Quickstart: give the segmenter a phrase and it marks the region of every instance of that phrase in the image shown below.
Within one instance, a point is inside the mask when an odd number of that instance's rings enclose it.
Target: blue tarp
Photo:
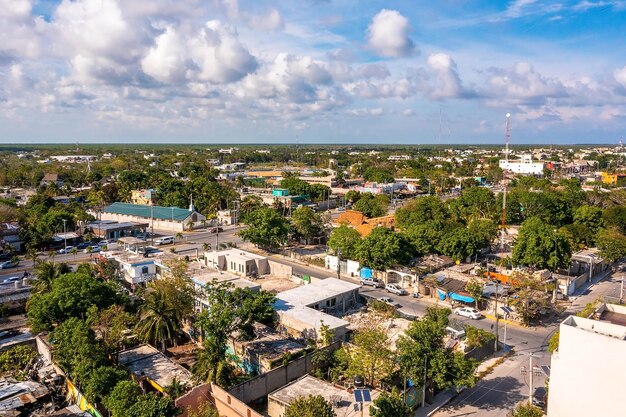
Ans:
[[[454,300],[463,302],[468,303],[472,303],[476,300],[473,297],[461,295],[456,293],[450,293],[450,298]]]
[[[363,278],[372,278],[373,276],[373,270],[369,268],[365,267],[364,267],[360,269],[360,277]]]
[[[445,300],[446,296],[446,293],[443,291],[439,289],[437,289],[437,291],[438,295],[441,301]]]

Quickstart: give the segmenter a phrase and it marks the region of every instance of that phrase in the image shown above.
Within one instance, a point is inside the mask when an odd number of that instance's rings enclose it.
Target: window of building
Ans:
[[[149,269],[148,266],[143,266],[141,272],[143,274],[147,274],[149,273]]]

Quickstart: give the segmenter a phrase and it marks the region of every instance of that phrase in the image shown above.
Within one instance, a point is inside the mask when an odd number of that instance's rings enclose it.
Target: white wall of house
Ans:
[[[148,282],[156,278],[156,265],[151,260],[146,262],[138,263],[122,263],[121,266],[124,274],[124,278],[128,283],[136,285]]]
[[[548,417],[585,417],[592,416],[615,417],[624,416],[623,387],[620,376],[626,375],[626,339],[626,327],[600,321],[571,316],[560,325],[560,337],[559,348],[552,356],[548,403]]]

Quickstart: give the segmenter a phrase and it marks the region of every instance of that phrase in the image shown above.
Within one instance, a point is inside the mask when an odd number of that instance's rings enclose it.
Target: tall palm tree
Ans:
[[[168,302],[166,293],[158,289],[150,288],[146,292],[145,297],[145,301],[141,308],[140,313],[139,320],[136,327],[139,337],[146,343],[152,343],[161,347],[161,351],[165,351],[166,343],[174,338],[180,322],[176,308]]]
[[[34,274],[37,278],[32,284],[36,293],[43,293],[51,290],[52,282],[61,275],[71,272],[71,268],[65,263],[57,263],[46,261],[38,261],[34,269]]]

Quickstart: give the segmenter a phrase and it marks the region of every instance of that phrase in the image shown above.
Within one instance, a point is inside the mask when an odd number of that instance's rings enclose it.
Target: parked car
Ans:
[[[91,245],[91,243],[89,242],[81,242],[75,247],[79,250],[81,250],[85,249]]]
[[[154,240],[154,245],[160,245],[173,244],[174,242],[174,237],[172,236],[164,236]]]
[[[19,276],[15,276],[7,278],[6,278],[1,282],[4,284],[6,284],[22,280],[23,278]]]
[[[71,252],[74,247],[72,246],[68,246],[63,248],[62,248],[57,251],[58,254],[67,254],[71,253]]]
[[[7,269],[16,267],[18,264],[18,262],[12,262],[10,259],[9,261],[1,262],[0,265],[0,269]]]
[[[212,233],[222,232],[223,230],[223,228],[221,227],[215,227],[210,230],[211,234]]]
[[[148,233],[138,233],[136,237],[137,239],[146,240],[149,238],[150,234]]]
[[[103,246],[99,245],[90,245],[83,250],[84,253],[97,253],[101,251],[103,247]]]
[[[532,404],[542,409],[545,409],[547,401],[547,393],[545,387],[537,387],[534,391],[532,399]]]
[[[462,307],[455,310],[455,314],[458,315],[462,316],[467,317],[474,320],[482,318],[482,314],[477,310],[473,308],[469,307]]]
[[[97,243],[101,246],[109,245],[117,243],[118,239],[114,238],[112,238],[110,239],[101,240],[101,241]]]
[[[375,288],[384,288],[384,286],[385,286],[383,282],[375,278],[370,279],[366,278],[361,278],[360,280],[360,284],[362,285],[371,286]]]
[[[393,293],[397,295],[406,295],[407,291],[396,284],[387,284],[384,289],[388,292]]]

